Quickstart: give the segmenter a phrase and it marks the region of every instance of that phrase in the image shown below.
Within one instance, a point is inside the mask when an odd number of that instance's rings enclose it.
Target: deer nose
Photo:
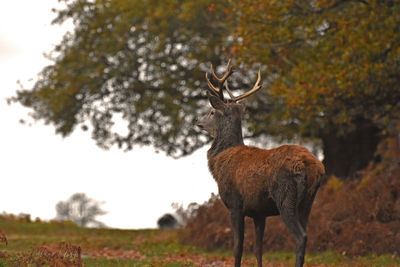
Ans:
[[[199,119],[200,118],[196,118],[195,121],[195,125],[202,129],[203,129],[204,126],[202,125]]]

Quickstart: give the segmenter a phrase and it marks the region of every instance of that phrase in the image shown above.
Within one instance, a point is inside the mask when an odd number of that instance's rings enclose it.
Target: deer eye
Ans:
[[[212,115],[214,115],[215,111],[213,110],[209,113]]]

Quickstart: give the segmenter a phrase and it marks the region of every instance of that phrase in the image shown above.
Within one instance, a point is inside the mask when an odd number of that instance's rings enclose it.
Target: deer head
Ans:
[[[199,118],[196,123],[198,127],[206,131],[216,139],[218,132],[235,132],[240,131],[240,138],[241,136],[241,121],[242,115],[245,109],[245,104],[241,100],[253,94],[263,86],[260,84],[261,78],[261,74],[259,69],[257,81],[251,90],[239,96],[235,97],[232,93],[229,88],[227,79],[233,72],[230,59],[227,65],[225,74],[221,77],[217,77],[211,64],[211,74],[218,84],[218,88],[213,85],[210,80],[206,72],[206,78],[209,88],[207,95],[212,108],[207,114]],[[230,100],[225,100],[223,93],[224,86],[230,97]]]

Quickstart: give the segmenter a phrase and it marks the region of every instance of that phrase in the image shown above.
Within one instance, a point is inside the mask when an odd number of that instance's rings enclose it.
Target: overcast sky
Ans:
[[[163,153],[155,153],[152,148],[136,148],[132,151],[125,153],[115,148],[107,152],[97,147],[88,133],[77,132],[65,139],[55,135],[53,126],[44,126],[41,122],[36,123],[28,119],[26,125],[19,124],[19,118],[27,119],[28,110],[16,104],[8,106],[5,99],[15,94],[19,87],[15,81],[19,80],[27,87],[32,86],[40,70],[50,63],[43,57],[43,53],[51,51],[54,45],[60,41],[63,34],[71,25],[62,27],[49,25],[54,15],[50,10],[59,4],[56,0],[14,0],[0,2],[0,175],[1,182],[0,203],[0,212],[15,213],[27,213],[45,220],[55,218],[55,206],[58,201],[68,199],[73,193],[84,192],[90,197],[106,203],[102,206],[109,214],[97,218],[110,227],[125,228],[143,228],[156,227],[156,221],[163,213],[172,211],[171,202],[177,202],[186,205],[192,202],[202,202],[208,199],[212,192],[217,192],[217,186],[208,171],[206,159],[206,148],[201,149],[192,156],[177,160],[166,157]]]

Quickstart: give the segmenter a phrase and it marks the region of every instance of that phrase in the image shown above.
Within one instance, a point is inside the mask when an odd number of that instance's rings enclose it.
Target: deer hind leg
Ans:
[[[302,226],[305,231],[307,230],[308,219],[311,211],[313,202],[317,192],[317,190],[314,191],[316,192],[311,193],[307,193],[307,194],[301,202],[300,202],[298,210],[299,210],[299,216],[300,222]]]
[[[235,211],[231,211],[231,221],[234,237],[234,251],[235,263],[235,267],[240,267],[243,249],[244,231],[244,215],[240,212]]]
[[[299,219],[295,216],[287,215],[286,212],[283,212],[282,215],[283,220],[285,223],[290,232],[294,235],[296,243],[296,267],[302,267],[304,263],[305,256],[305,252],[307,240],[307,236],[305,231],[300,223]]]
[[[262,267],[263,244],[263,239],[265,227],[265,222],[266,218],[264,217],[258,217],[253,219],[254,223],[255,231],[255,236],[256,240],[255,245],[255,253],[258,265],[258,267]]]
[[[284,189],[280,192],[282,197],[281,199],[280,212],[282,218],[288,229],[293,235],[295,237],[296,245],[296,267],[302,267],[304,263],[306,245],[307,241],[307,237],[306,232],[300,221],[298,212],[297,197],[297,186],[295,182],[288,182],[280,188]]]

